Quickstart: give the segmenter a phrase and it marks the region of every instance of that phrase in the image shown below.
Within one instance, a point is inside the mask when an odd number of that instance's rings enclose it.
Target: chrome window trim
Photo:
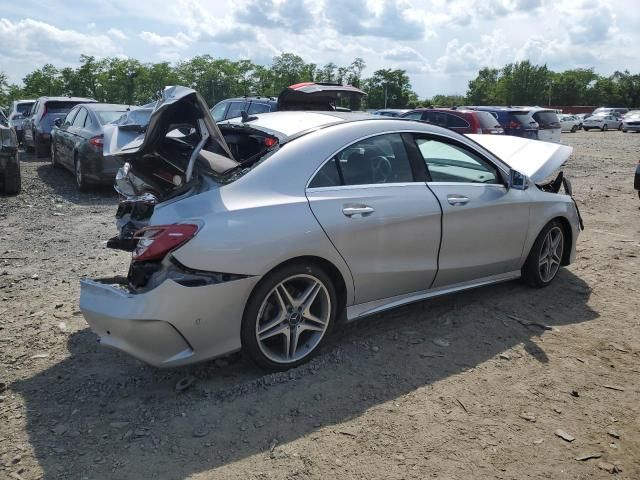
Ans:
[[[428,181],[426,185],[431,185],[454,186],[464,186],[487,187],[487,186],[494,187],[498,187],[507,191],[507,187],[503,184],[499,183],[492,183],[470,182],[446,182]]]
[[[467,148],[472,148],[461,141],[444,134],[417,130],[397,129],[366,135],[357,139],[350,143],[341,147],[332,153],[329,157],[324,159],[321,163],[310,176],[305,185],[305,191],[312,190],[316,190],[320,188],[356,187],[356,185],[343,185],[328,187],[318,187],[310,188],[309,185],[319,170],[323,168],[326,163],[334,158],[337,154],[346,149],[359,142],[373,137],[390,134],[410,134],[425,135],[459,143],[463,145]],[[508,178],[510,169],[489,151],[466,136],[465,140],[480,148],[473,148],[473,151],[500,171]],[[423,183],[425,182],[408,182],[408,184]],[[386,185],[384,184],[371,184],[368,186],[377,185]],[[483,185],[495,185],[493,184],[480,184]]]
[[[341,185],[325,187],[310,187],[305,190],[311,193],[317,192],[332,191],[341,190],[362,189],[396,187],[403,187],[416,185],[420,185],[424,186],[427,184],[423,181],[418,181],[414,182],[408,182],[386,183],[365,184],[355,185]]]

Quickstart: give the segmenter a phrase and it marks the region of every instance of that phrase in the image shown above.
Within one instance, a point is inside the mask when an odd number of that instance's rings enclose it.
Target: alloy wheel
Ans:
[[[555,276],[560,266],[564,247],[564,236],[561,228],[557,226],[553,226],[547,233],[541,247],[538,264],[541,279],[546,283],[550,282]]]
[[[331,298],[325,285],[315,276],[308,274],[298,274],[289,277],[277,284],[265,297],[258,311],[255,333],[259,350],[271,361],[281,364],[285,364],[297,362],[313,352],[324,336],[328,328],[332,309]]]

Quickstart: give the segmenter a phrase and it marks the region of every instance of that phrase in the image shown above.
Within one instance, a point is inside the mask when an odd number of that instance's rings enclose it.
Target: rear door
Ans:
[[[415,134],[416,143],[430,175],[428,185],[440,202],[443,211],[442,226],[442,241],[439,258],[439,269],[433,287],[441,287],[476,280],[519,270],[529,221],[529,196],[527,191],[507,189],[505,185],[505,174],[487,158],[462,143],[445,137]]]
[[[402,135],[396,132],[364,138],[346,147],[325,163],[312,178],[307,188],[307,196],[311,209],[332,242],[348,264],[355,283],[355,304],[362,303],[428,289],[435,278],[440,237],[440,225],[441,211],[437,199],[425,185],[423,166],[421,179],[415,164],[410,162]]]
[[[56,131],[54,142],[54,147],[56,152],[57,160],[64,165],[69,166],[70,162],[69,158],[70,152],[69,153],[70,135],[69,130],[78,111],[78,108],[74,108],[66,115],[60,127]]]

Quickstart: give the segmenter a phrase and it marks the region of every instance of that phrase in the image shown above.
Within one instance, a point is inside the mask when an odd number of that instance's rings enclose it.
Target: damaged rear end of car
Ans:
[[[203,201],[197,196],[220,188],[242,175],[244,171],[279,148],[277,137],[242,124],[223,126],[224,134],[213,120],[203,99],[197,92],[185,87],[168,87],[157,102],[126,114],[105,128],[104,154],[122,164],[116,178],[115,188],[121,197],[115,217],[118,233],[106,243],[109,248],[132,252],[127,276],[81,281],[80,307],[86,319],[103,344],[126,352],[148,363],[158,366],[175,366],[194,361],[195,351],[208,358],[240,348],[228,343],[238,336],[227,333],[236,328],[228,319],[237,318],[238,312],[230,312],[227,300],[252,288],[255,280],[248,275],[204,270],[195,265],[184,265],[173,255],[203,230],[205,214],[216,208],[211,200]],[[214,322],[222,340],[214,344],[203,342],[198,333],[200,323]],[[180,298],[190,298],[192,318],[187,321],[172,300],[179,291]],[[150,336],[162,338],[151,346],[147,340]]]

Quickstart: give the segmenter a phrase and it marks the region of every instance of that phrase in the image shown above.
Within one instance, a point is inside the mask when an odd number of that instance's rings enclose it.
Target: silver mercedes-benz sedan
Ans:
[[[135,111],[105,128],[104,152],[123,163],[115,184],[122,197],[116,217],[119,233],[107,245],[133,252],[127,278],[82,280],[80,305],[84,316],[103,344],[117,348],[155,366],[177,366],[213,358],[241,350],[261,366],[280,370],[305,362],[319,350],[337,319],[356,319],[417,300],[521,277],[534,288],[550,285],[561,266],[573,261],[581,220],[567,180],[558,171],[570,155],[571,147],[510,136],[463,135],[422,122],[383,118],[360,113],[287,111],[243,117],[216,125],[202,97],[186,87],[169,87],[145,121],[135,118]]]

